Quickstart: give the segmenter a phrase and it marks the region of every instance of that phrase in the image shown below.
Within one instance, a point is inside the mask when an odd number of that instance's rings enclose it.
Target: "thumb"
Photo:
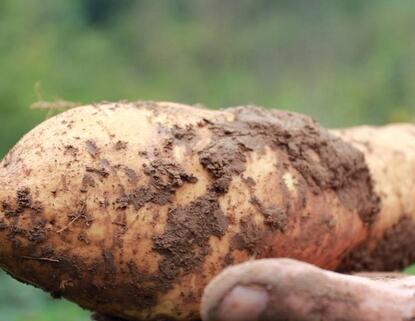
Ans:
[[[278,321],[333,321],[337,320],[348,321],[372,321],[409,320],[415,316],[415,304],[413,296],[413,290],[397,286],[392,282],[377,281],[358,276],[345,275],[323,270],[307,263],[286,259],[266,259],[244,263],[228,268],[215,278],[206,288],[202,300],[201,313],[203,321],[257,321],[261,320]]]

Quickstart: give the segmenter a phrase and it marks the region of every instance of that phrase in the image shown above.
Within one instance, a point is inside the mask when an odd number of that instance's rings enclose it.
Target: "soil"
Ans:
[[[94,141],[90,140],[87,140],[85,143],[86,149],[89,154],[94,158],[96,158],[99,152],[99,149]]]
[[[171,209],[169,213],[164,233],[153,238],[155,250],[165,257],[160,264],[160,273],[165,280],[175,281],[181,271],[192,271],[203,262],[204,257],[209,253],[210,249],[208,243],[210,236],[223,236],[227,228],[227,219],[220,207],[216,196],[207,194],[190,203],[188,206]]]
[[[258,247],[262,239],[261,231],[260,229],[253,220],[252,217],[248,216],[240,219],[240,232],[232,237],[230,246],[233,251],[233,249],[242,250],[246,250],[252,255],[256,254]]]
[[[128,142],[123,141],[119,140],[119,142],[118,140],[114,146],[114,149],[118,151],[126,149],[128,145]]]
[[[415,260],[415,248],[413,245],[415,242],[415,223],[411,217],[403,216],[397,223],[385,231],[382,238],[376,242],[376,247],[370,249],[369,241],[373,244],[373,238],[368,237],[366,242],[361,244],[350,253],[346,255],[337,270],[342,273],[373,271],[400,271],[412,264]]]

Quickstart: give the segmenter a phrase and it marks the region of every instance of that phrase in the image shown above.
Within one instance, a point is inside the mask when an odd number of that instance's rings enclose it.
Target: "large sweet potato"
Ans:
[[[264,110],[253,106],[214,111],[170,103],[141,102],[137,103],[107,103],[75,108],[46,121],[28,134],[13,148],[0,164],[0,265],[17,279],[40,287],[58,297],[63,296],[88,309],[132,320],[193,320],[199,318],[199,303],[204,286],[227,265],[262,257],[289,257],[309,262],[328,269],[354,269],[361,254],[374,253],[372,261],[364,263],[367,268],[385,263],[376,257],[377,245],[381,244],[386,230],[400,233],[413,223],[414,204],[406,201],[414,192],[414,128],[409,125],[382,129],[363,128],[329,133],[309,118],[295,113]],[[400,135],[404,143],[385,145],[382,135],[388,137],[392,134]],[[390,264],[394,266],[402,264],[412,256],[410,252]],[[388,167],[396,162],[403,170]],[[365,242],[371,235],[372,243]],[[410,172],[405,176],[404,167]]]

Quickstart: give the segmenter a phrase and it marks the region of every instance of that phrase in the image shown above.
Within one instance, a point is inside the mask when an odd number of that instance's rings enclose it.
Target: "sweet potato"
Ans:
[[[365,128],[328,132],[308,117],[289,112],[268,111],[255,107],[243,107],[214,111],[166,102],[101,103],[75,108],[46,121],[26,135],[8,154],[0,164],[0,266],[17,279],[40,287],[58,297],[62,296],[90,310],[131,320],[195,320],[199,318],[199,304],[204,286],[226,266],[255,258],[289,257],[315,264],[323,268],[345,270],[385,266],[394,268],[415,258],[414,251],[395,253],[389,261],[384,259],[385,237],[405,234],[406,240],[397,238],[396,246],[415,239],[412,229],[414,216],[415,148],[414,127],[409,125],[379,129]],[[361,261],[364,254],[371,260]]]

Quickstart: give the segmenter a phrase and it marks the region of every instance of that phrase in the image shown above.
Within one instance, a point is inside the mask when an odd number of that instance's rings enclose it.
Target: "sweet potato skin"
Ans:
[[[351,251],[345,254],[343,259],[336,269],[342,272],[365,271],[400,271],[415,262],[415,250],[413,246],[415,239],[415,125],[399,123],[379,127],[363,126],[339,130],[332,130],[331,132],[360,150],[364,155],[373,181],[375,192],[381,199],[380,212],[369,230],[366,238]]]
[[[24,137],[0,163],[0,265],[16,278],[71,300],[88,309],[130,320],[195,320],[199,318],[199,304],[204,286],[227,265],[264,257],[289,257],[309,262],[325,268],[335,269],[347,253],[366,238],[379,210],[379,199],[372,187],[372,181],[362,152],[332,135],[305,116],[284,112],[271,112],[253,107],[214,111],[171,103],[107,103],[75,108],[46,121]]]

